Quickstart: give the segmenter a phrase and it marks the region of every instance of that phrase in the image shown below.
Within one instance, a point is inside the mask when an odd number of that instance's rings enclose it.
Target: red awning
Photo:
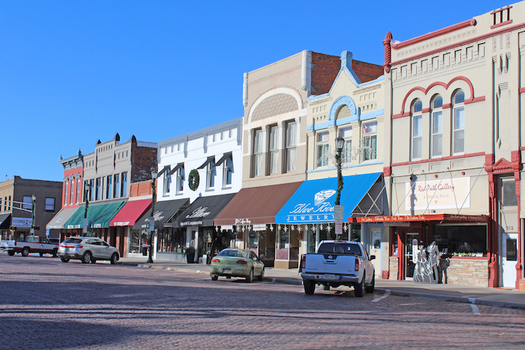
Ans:
[[[489,217],[485,215],[472,215],[450,214],[425,214],[423,215],[407,215],[385,216],[373,216],[363,217],[349,218],[349,222],[368,223],[397,222],[406,222],[429,221],[458,222],[489,222]]]
[[[110,227],[121,226],[133,226],[140,217],[147,211],[151,208],[152,200],[150,199],[146,199],[143,200],[128,201],[124,206],[111,221],[109,225]]]

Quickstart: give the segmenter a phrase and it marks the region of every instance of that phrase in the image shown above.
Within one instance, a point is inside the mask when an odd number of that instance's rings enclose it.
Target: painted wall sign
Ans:
[[[420,210],[457,209],[461,207],[466,208],[470,208],[470,198],[469,194],[470,186],[470,177],[462,178],[409,182],[405,183],[405,210]]]
[[[32,220],[31,218],[27,218],[13,217],[12,220],[12,226],[14,226],[18,228],[27,228],[31,227]]]
[[[310,198],[309,202],[307,198],[303,203],[297,203],[287,215],[287,222],[291,223],[308,221],[311,222],[318,222],[335,221],[334,216],[334,206],[329,199],[335,195],[336,191],[332,189],[327,189],[317,192]]]

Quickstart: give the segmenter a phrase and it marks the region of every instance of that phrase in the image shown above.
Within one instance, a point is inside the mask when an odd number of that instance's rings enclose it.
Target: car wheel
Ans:
[[[86,251],[82,257],[82,258],[81,262],[86,264],[90,262],[91,260],[92,255],[88,250],[87,253]]]
[[[60,257],[61,261],[64,263],[70,262],[69,261],[70,259],[66,257]]]
[[[364,295],[365,284],[364,284],[366,273],[363,273],[363,277],[360,283],[356,284],[354,287],[354,293],[355,297],[363,297]]]
[[[110,263],[112,264],[116,264],[119,259],[118,260],[118,255],[117,253],[113,253],[110,259]]]
[[[305,294],[309,295],[313,295],[315,291],[315,283],[309,280],[303,280],[303,283]]]
[[[95,264],[96,263],[96,259],[91,258],[90,263]]]
[[[367,285],[365,289],[367,293],[373,293],[375,288],[375,274],[374,272],[371,283],[368,285]]]
[[[52,255],[53,257],[57,257],[57,253],[58,249],[56,247],[54,250],[53,248]]]
[[[249,273],[249,274],[246,278],[246,282],[249,283],[251,283],[253,281],[253,277],[254,273],[253,272],[253,268],[252,268]]]
[[[15,255],[15,251],[8,251],[8,255],[10,256],[14,256]]]
[[[21,255],[22,253],[22,256],[26,257],[28,256],[30,251],[28,247],[24,247],[22,250]]]
[[[218,280],[218,276],[216,275],[211,275],[211,280],[213,281],[217,281]]]
[[[264,279],[265,270],[264,267],[261,271],[261,273],[258,277],[259,282],[260,281],[263,281]]]

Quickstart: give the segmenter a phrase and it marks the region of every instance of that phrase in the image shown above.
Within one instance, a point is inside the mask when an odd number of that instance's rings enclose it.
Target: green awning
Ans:
[[[109,228],[109,224],[110,222],[120,210],[124,206],[125,202],[114,202],[114,203],[91,205],[88,206],[88,211],[87,216],[90,229],[91,228]],[[69,229],[78,229],[83,227],[83,223],[85,212],[85,207],[80,207],[71,217],[64,225],[64,228]]]

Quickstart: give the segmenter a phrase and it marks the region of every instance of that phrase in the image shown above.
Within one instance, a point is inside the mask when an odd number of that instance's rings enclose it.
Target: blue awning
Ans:
[[[334,217],[334,204],[336,196],[337,184],[337,178],[327,178],[323,179],[311,180],[304,181],[278,213],[275,218],[275,222],[282,224],[318,223],[335,222]],[[348,176],[343,177],[344,186],[341,195],[340,203],[344,208],[344,221],[351,217],[353,212],[370,189],[376,182],[382,173],[365,174]]]

